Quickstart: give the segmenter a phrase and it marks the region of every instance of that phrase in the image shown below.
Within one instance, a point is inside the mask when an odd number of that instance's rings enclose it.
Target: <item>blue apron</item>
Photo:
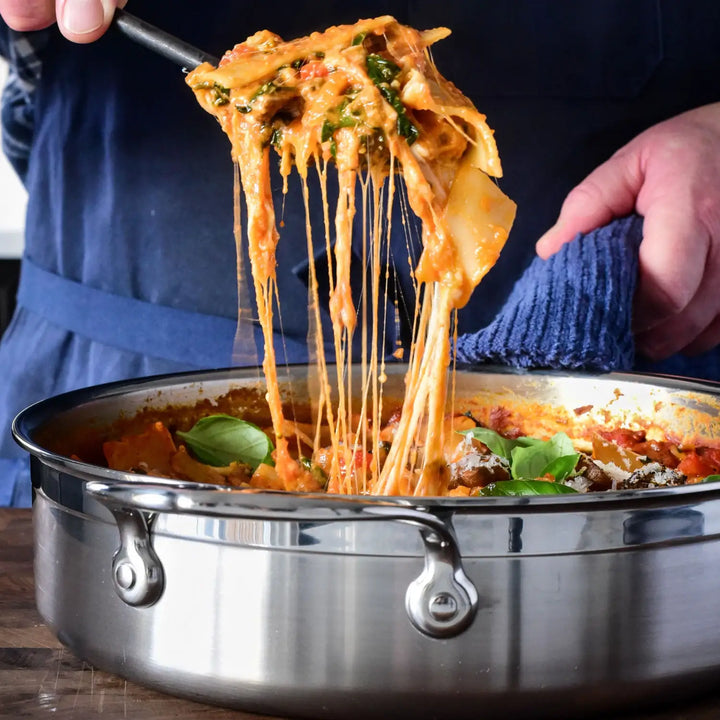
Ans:
[[[28,155],[15,161],[29,191],[25,257],[17,312],[0,346],[0,505],[29,503],[29,486],[22,455],[7,431],[15,413],[35,400],[70,389],[123,378],[232,364],[237,311],[235,250],[232,232],[232,169],[228,143],[212,118],[200,110],[177,67],[112,33],[91,46],[75,46],[51,31],[39,52],[43,70],[37,86],[10,119],[22,117],[31,142]],[[249,3],[209,0],[182,4],[159,0],[135,10],[146,19],[216,55],[264,26],[288,38],[328,25],[386,13],[419,27],[449,25],[454,34],[433,49],[440,70],[471,96],[495,130],[506,173],[500,185],[519,205],[517,221],[507,248],[460,317],[460,332],[472,332],[488,324],[533,256],[535,239],[553,222],[566,192],[616,149],[646,127],[676,113],[717,99],[713,92],[720,69],[720,5],[710,0],[690,4],[656,0],[528,0],[437,3],[433,0],[338,2]],[[285,300],[275,326],[290,362],[306,360],[307,312],[307,266],[304,213],[295,179],[285,204],[278,263],[279,295]],[[399,324],[389,329],[388,346],[408,339],[413,298],[404,234],[400,231],[393,247],[392,287],[402,311]],[[12,36],[0,25],[0,50],[8,55]],[[321,220],[318,207],[313,209],[314,223]],[[319,250],[317,263],[329,262]]]

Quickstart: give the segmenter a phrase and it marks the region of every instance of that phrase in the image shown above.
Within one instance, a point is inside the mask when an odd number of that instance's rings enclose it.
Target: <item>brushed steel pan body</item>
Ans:
[[[720,665],[720,485],[709,484],[659,490],[529,498],[432,499],[332,497],[223,489],[134,476],[71,460],[36,439],[75,433],[85,425],[95,432],[143,409],[210,400],[242,385],[262,393],[256,372],[235,370],[191,374],[120,383],[59,396],[25,410],[15,421],[14,436],[32,454],[37,602],[41,615],[73,653],[99,667],[160,690],[194,699],[263,713],[313,717],[493,717],[560,718],[689,694],[714,685]],[[457,406],[547,407],[555,423],[580,433],[594,422],[649,423],[712,443],[720,434],[718,390],[712,385],[633,375],[516,374],[489,370],[459,375]],[[288,386],[300,402],[313,394],[303,369],[292,370]],[[400,370],[390,375],[388,388],[401,387]]]

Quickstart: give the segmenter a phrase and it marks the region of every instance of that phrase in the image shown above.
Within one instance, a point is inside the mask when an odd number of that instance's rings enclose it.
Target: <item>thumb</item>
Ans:
[[[557,222],[536,242],[536,253],[545,260],[559,250],[562,245],[570,241],[579,233],[587,233],[609,223],[612,219],[626,215],[634,209],[636,198],[642,184],[642,174],[639,157],[628,149],[623,149],[597,168],[569,193],[564,201]]]
[[[55,0],[39,0],[31,4],[25,0],[1,0],[0,5],[0,15],[9,28],[20,32],[24,32],[42,29],[52,25],[55,21]]]
[[[88,43],[96,40],[104,34],[111,22],[116,9],[125,5],[125,0],[57,0],[56,11],[58,25],[63,35],[71,41],[79,43]]]

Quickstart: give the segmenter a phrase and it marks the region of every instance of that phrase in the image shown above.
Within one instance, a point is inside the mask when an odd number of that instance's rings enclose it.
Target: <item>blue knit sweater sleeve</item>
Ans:
[[[503,364],[521,368],[581,369],[594,371],[627,370],[633,367],[634,349],[631,328],[632,302],[637,280],[639,244],[642,238],[642,218],[633,214],[586,235],[580,235],[547,260],[536,258],[515,285],[507,301],[494,321],[483,330],[458,337],[457,358],[459,363],[475,365],[484,363]]]

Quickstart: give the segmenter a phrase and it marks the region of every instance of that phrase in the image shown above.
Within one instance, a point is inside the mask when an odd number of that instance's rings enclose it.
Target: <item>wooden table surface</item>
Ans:
[[[260,716],[203,705],[172,697],[144,688],[114,675],[95,669],[66,650],[43,623],[35,608],[32,563],[32,519],[30,510],[0,508],[0,718],[54,718],[58,720],[102,718],[106,720],[125,719],[167,720],[171,718],[209,720],[260,720]],[[717,696],[696,701],[650,713],[624,715],[622,720],[720,720],[720,681]],[[483,718],[480,708],[477,717]]]

